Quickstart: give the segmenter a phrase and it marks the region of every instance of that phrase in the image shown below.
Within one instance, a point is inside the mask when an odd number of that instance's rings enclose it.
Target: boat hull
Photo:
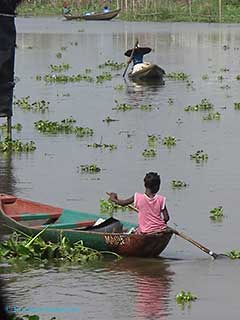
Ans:
[[[133,81],[138,80],[151,80],[149,81],[157,80],[155,81],[163,80],[163,79],[165,72],[162,68],[157,65],[153,64],[146,64],[140,70],[133,72],[135,71],[132,71],[128,74],[129,78],[133,80]]]
[[[31,236],[37,235],[41,230],[45,229],[41,236],[45,241],[58,242],[61,236],[65,236],[71,244],[79,241],[83,241],[84,245],[93,249],[101,251],[105,250],[114,252],[123,256],[154,257],[158,256],[167,246],[173,234],[170,228],[157,233],[149,234],[141,234],[120,232],[116,233],[112,232],[102,232],[83,230],[76,228],[63,227],[72,224],[83,224],[87,221],[95,221],[99,216],[93,214],[63,209],[38,203],[23,199],[1,194],[0,197],[0,215],[5,224],[13,230],[19,231]],[[48,229],[44,223],[44,219],[40,220],[42,217],[46,220],[57,219],[58,224],[56,229],[53,224],[48,224]],[[121,221],[123,228],[129,229],[137,225],[127,222]]]
[[[77,20],[81,19],[86,20],[104,20],[108,21],[114,18],[119,14],[120,10],[121,9],[116,9],[118,10],[111,11],[104,13],[95,13],[88,15],[73,15],[69,14],[65,15],[64,16],[66,20]]]

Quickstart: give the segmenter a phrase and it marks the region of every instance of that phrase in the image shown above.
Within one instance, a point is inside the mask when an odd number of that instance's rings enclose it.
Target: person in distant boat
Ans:
[[[71,14],[71,9],[68,4],[67,1],[64,1],[63,6],[63,13],[64,15]]]
[[[161,180],[159,175],[155,172],[148,172],[144,178],[145,191],[143,194],[136,192],[134,196],[124,200],[119,199],[117,194],[113,192],[110,193],[110,200],[119,205],[124,206],[134,203],[135,208],[138,209],[138,224],[137,233],[149,233],[158,232],[163,230],[167,228],[167,223],[169,220],[169,214],[166,205],[166,199],[164,196],[157,194],[160,188]]]
[[[152,49],[148,47],[140,47],[138,44],[135,48],[127,50],[124,55],[130,57],[130,60],[129,64],[132,60],[133,64],[133,69],[132,71],[133,73],[140,70],[145,67],[151,64],[148,62],[144,62],[143,59],[144,55],[150,53]]]
[[[110,10],[108,6],[104,6],[103,11],[103,13],[108,13]]]

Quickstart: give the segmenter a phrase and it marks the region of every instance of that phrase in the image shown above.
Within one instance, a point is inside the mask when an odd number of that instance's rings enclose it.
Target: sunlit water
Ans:
[[[32,154],[24,155],[0,156],[0,191],[40,202],[91,212],[99,212],[99,199],[106,199],[105,191],[117,191],[121,197],[132,196],[135,191],[143,191],[143,177],[147,171],[158,171],[162,178],[161,193],[167,196],[167,204],[171,217],[171,224],[218,253],[240,248],[238,226],[240,222],[239,212],[239,129],[240,111],[234,109],[234,102],[240,102],[240,82],[236,80],[239,70],[240,26],[236,25],[174,23],[135,23],[115,21],[107,22],[66,22],[59,18],[17,18],[16,82],[15,95],[18,99],[29,95],[32,102],[38,99],[50,101],[49,112],[43,114],[36,112],[24,112],[15,106],[13,122],[23,124],[23,130],[19,133],[13,131],[14,138],[24,141],[34,140],[38,149]],[[237,319],[239,312],[239,262],[224,260],[214,260],[184,240],[174,237],[163,254],[166,260],[123,259],[119,262],[107,262],[94,267],[54,268],[28,271],[21,273],[6,268],[2,269],[12,303],[19,307],[39,308],[37,313],[46,320],[55,315],[59,319],[204,319]],[[125,62],[124,52],[135,43],[136,37],[142,45],[150,46],[154,50],[144,59],[160,65],[167,72],[184,72],[190,75],[190,83],[166,79],[165,85],[142,85],[123,80],[123,70],[110,71],[114,78],[101,84],[91,83],[45,84],[43,80],[37,81],[35,76],[50,73],[49,64],[69,63],[71,67],[67,74],[84,73],[86,68],[92,69],[90,75],[94,77],[110,69],[98,69],[99,65],[110,59],[117,62]],[[71,116],[77,120],[77,125],[94,129],[94,136],[90,138],[77,138],[73,135],[44,136],[35,130],[33,122],[43,119],[60,121]],[[176,137],[177,145],[169,150],[159,142],[156,158],[145,160],[141,153],[148,147],[147,136],[151,134]],[[184,112],[184,106],[199,104],[202,98],[208,98],[222,115],[220,120],[204,121],[202,112]],[[182,290],[190,291],[199,298],[184,310],[175,303],[175,295]],[[136,110],[121,112],[112,109],[116,101],[133,105],[152,104],[153,111]],[[95,162],[103,170],[96,175],[80,174],[78,166]],[[209,219],[209,210],[221,205],[225,216],[221,222],[215,223]],[[200,149],[209,154],[208,162],[196,164],[189,156]],[[113,151],[93,149],[86,146],[95,143],[117,144],[117,150]],[[184,180],[189,186],[182,190],[172,190],[171,180]],[[136,215],[117,213],[117,217],[136,222]],[[108,124],[102,121],[106,116],[119,120]],[[123,91],[114,89],[117,85],[123,85]],[[62,53],[62,59],[55,57],[58,52]],[[173,99],[173,104],[169,104],[169,98]],[[63,307],[70,309],[64,313]],[[55,312],[51,312],[50,308],[56,308]]]

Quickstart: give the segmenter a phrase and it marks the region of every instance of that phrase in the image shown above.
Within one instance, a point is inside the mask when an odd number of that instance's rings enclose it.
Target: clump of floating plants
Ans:
[[[60,83],[75,82],[79,82],[84,81],[89,82],[93,82],[94,80],[91,76],[83,74],[72,75],[68,75],[60,74],[59,75],[53,74],[48,74],[44,76],[44,81],[48,83]]]
[[[206,161],[208,160],[208,155],[206,152],[205,154],[203,150],[197,150],[194,154],[190,154],[190,157],[191,159],[197,161],[195,162]]]
[[[17,131],[21,131],[22,129],[22,125],[20,123],[16,123],[16,124],[11,126],[11,129],[15,129]],[[1,130],[6,131],[8,127],[7,124],[8,123],[3,123],[5,124],[1,124],[0,127]]]
[[[103,83],[104,81],[108,81],[112,80],[112,76],[111,73],[107,72],[103,72],[102,74],[96,76],[96,83]]]
[[[151,104],[147,105],[145,104],[143,104],[139,106],[139,109],[143,111],[152,111],[153,108]]]
[[[88,144],[88,147],[97,148],[105,149],[109,149],[111,151],[117,149],[117,146],[114,144],[105,144],[99,143],[101,144],[95,143],[91,144]]]
[[[56,65],[50,64],[50,67],[49,67],[52,73],[53,72],[60,72],[58,73],[66,71],[70,69],[70,65],[68,64],[63,63],[59,65]]]
[[[45,233],[46,228],[39,232],[36,236],[32,237],[17,233],[13,233],[8,240],[0,243],[0,261],[6,261],[11,264],[22,261],[30,263],[38,263],[59,262],[80,263],[95,261],[103,258],[103,255],[99,252],[93,249],[84,246],[83,241],[79,241],[73,244],[71,244],[63,234],[60,235],[58,243],[47,242],[42,239],[41,234]]]
[[[34,122],[35,127],[38,131],[42,133],[55,134],[59,133],[74,134],[78,137],[91,136],[94,134],[93,129],[86,127],[80,127],[72,125],[77,121],[71,117],[69,118],[63,119],[61,122],[45,120],[40,120],[36,122]]]
[[[124,89],[124,85],[120,84],[115,86],[114,85],[114,90],[118,91],[122,91]]]
[[[148,135],[148,138],[147,139],[149,147],[156,147],[156,145],[159,139],[159,137],[155,135]]]
[[[181,290],[180,293],[177,294],[175,298],[177,303],[180,304],[184,305],[186,303],[193,301],[197,299],[197,297],[190,292],[191,291],[186,292],[183,290]]]
[[[219,207],[216,207],[212,209],[209,211],[210,215],[210,217],[209,215],[210,219],[215,220],[220,220],[222,219],[224,215],[223,212],[223,207],[221,206],[217,206]]]
[[[184,181],[178,180],[172,180],[171,183],[172,188],[176,189],[180,189],[186,187],[187,187],[187,185]]]
[[[187,74],[183,72],[172,72],[167,74],[166,73],[166,77],[172,80],[185,80],[189,79],[190,76]]]
[[[4,153],[5,152],[17,152],[21,153],[21,152],[25,153],[34,151],[36,148],[35,143],[32,141],[25,143],[24,143],[19,140],[12,140],[8,138],[6,138],[2,141],[0,141],[0,152]]]
[[[97,173],[101,171],[101,167],[100,169],[96,164],[90,164],[88,165],[80,165],[80,169],[82,173]]]
[[[152,148],[148,149],[145,149],[142,153],[142,155],[146,158],[148,158],[155,157],[157,154],[156,150]]]
[[[240,80],[240,74],[235,77],[237,78],[235,79]]]
[[[60,59],[62,58],[62,53],[61,52],[57,52],[56,55],[57,58]]]
[[[171,147],[176,145],[176,138],[171,136],[167,136],[163,138],[162,141],[163,145],[166,145],[167,147]]]
[[[202,80],[208,80],[209,78],[208,74],[204,74],[203,76],[202,74]]]
[[[174,99],[172,98],[168,98],[168,104],[173,104],[174,103]]]
[[[125,63],[121,63],[115,62],[112,60],[108,60],[103,64],[101,64],[97,67],[101,68],[110,67],[112,71],[113,70],[119,70],[126,66],[126,64]]]
[[[207,111],[212,110],[214,106],[213,105],[208,99],[205,98],[201,100],[200,104],[195,105],[193,106],[189,105],[184,108],[185,111]]]
[[[233,250],[229,251],[231,252],[226,252],[226,255],[232,259],[240,259],[240,250],[235,250],[237,249]]]
[[[26,315],[20,316],[10,313],[8,315],[8,320],[41,320],[39,316],[37,315]],[[56,320],[56,317],[51,317],[53,318],[49,319],[50,320]],[[13,311],[15,311],[16,307],[12,307]],[[10,310],[11,312],[11,307],[9,308]],[[21,307],[20,310],[21,312]],[[25,309],[24,307],[23,310]],[[9,311],[8,309],[7,312]]]
[[[131,110],[135,109],[136,108],[128,104],[125,103],[121,104],[117,102],[119,101],[115,100],[116,106],[112,108],[112,110],[123,111],[125,111],[123,112]]]
[[[204,116],[203,115],[203,120],[220,120],[221,116],[222,115],[218,112],[211,112],[213,113],[208,113],[208,115]]]
[[[19,107],[23,110],[26,111],[43,112],[48,111],[49,109],[49,102],[44,100],[37,100],[31,103],[29,100],[30,98],[30,96],[25,96],[27,97],[23,97],[14,101],[14,105],[18,106]]]
[[[108,200],[100,199],[100,212],[102,213],[106,213],[110,214],[115,211],[119,210],[123,211],[127,211],[129,210],[127,206],[121,206],[116,204],[110,200]]]
[[[108,123],[118,121],[120,120],[110,118],[108,115],[106,118],[101,121]]]
[[[234,109],[236,110],[240,110],[240,102],[236,103],[234,103]]]

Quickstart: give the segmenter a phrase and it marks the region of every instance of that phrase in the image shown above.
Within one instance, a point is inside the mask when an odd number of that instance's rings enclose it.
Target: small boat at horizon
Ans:
[[[78,15],[66,14],[62,16],[64,16],[66,20],[81,20],[79,19],[88,20],[103,20],[108,21],[112,19],[118,15],[121,9],[117,9],[111,11],[111,10],[107,12],[94,13],[90,13],[82,15]]]
[[[40,235],[45,241],[58,242],[61,235],[66,237],[71,244],[81,240],[85,246],[100,251],[111,251],[123,256],[150,257],[158,257],[167,246],[174,232],[169,228],[160,232],[145,234],[132,233],[131,230],[135,228],[136,224],[125,221],[121,221],[112,217],[105,219],[100,215],[65,209],[24,199],[15,197],[14,195],[0,194],[0,216],[6,225],[13,230],[19,231],[31,236],[36,236],[41,230],[45,231]]]

